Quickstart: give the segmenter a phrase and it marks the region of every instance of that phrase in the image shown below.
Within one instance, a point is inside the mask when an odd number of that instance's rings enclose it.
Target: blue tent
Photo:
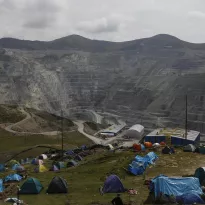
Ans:
[[[78,164],[76,161],[72,160],[70,160],[69,162],[68,160],[67,167],[71,167],[79,165]]]
[[[67,150],[65,154],[67,155],[71,155],[71,156],[75,154],[72,150],[68,150],[68,152]]]
[[[12,166],[12,170],[16,171],[17,169],[17,167],[21,166],[19,164],[15,164]]]
[[[109,178],[108,176],[104,184],[102,191],[104,193],[121,193],[126,191],[126,190],[123,185],[121,181],[118,176],[114,175],[110,175]]]
[[[3,181],[4,180],[0,179],[0,192],[1,194],[4,190]]]
[[[4,178],[4,182],[17,181],[21,181],[22,179],[22,177],[20,175],[16,174],[12,174],[8,175],[8,176]]]
[[[201,197],[197,194],[193,193],[186,193],[188,194],[184,194],[180,196],[177,196],[176,199],[177,203],[182,204],[188,205],[189,204],[191,205],[196,203],[199,204],[205,204],[205,203]]]
[[[66,168],[65,167],[65,163],[63,162],[55,162],[52,164],[58,167],[58,169]]]
[[[81,148],[83,150],[85,150],[87,148],[86,145],[82,145]]]
[[[78,161],[82,161],[83,159],[80,155],[76,155],[74,159],[74,160]]]
[[[202,194],[203,193],[201,188],[200,186],[199,179],[197,178],[192,177],[176,178],[170,178],[166,176],[161,175],[153,179],[152,180],[152,186],[151,191],[154,191],[156,197],[160,196],[161,193],[168,195],[180,196],[186,193]]]
[[[5,171],[5,167],[4,164],[0,164],[0,172],[4,172]]]

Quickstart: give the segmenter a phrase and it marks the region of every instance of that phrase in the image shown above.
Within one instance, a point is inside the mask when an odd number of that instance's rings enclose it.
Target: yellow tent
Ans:
[[[43,165],[39,165],[38,167],[33,170],[36,172],[41,172],[39,173],[47,172],[49,170]]]

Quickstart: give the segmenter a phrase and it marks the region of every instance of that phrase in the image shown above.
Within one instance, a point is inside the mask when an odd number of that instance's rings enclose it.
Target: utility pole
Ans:
[[[187,111],[187,96],[186,94],[185,101],[186,105],[185,114],[185,139],[187,139],[187,132],[188,124],[187,126],[188,122],[188,119],[187,121],[188,116]]]
[[[62,152],[62,159],[63,157],[64,153],[63,149],[64,151],[64,136],[63,123],[63,111],[61,108],[61,138]]]

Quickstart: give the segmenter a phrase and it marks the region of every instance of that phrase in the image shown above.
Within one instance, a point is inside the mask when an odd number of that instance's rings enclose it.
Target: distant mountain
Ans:
[[[22,40],[11,38],[4,38],[0,39],[0,47],[14,49],[38,50],[78,50],[90,52],[120,51],[131,50],[138,50],[144,47],[149,48],[161,48],[165,47],[170,48],[182,48],[184,47],[198,49],[205,49],[205,44],[195,44],[182,41],[179,39],[170,35],[161,34],[148,38],[140,39],[131,41],[121,42],[113,42],[97,40],[93,40],[77,35],[72,35],[51,41],[36,41]]]
[[[94,40],[88,39],[77,35],[73,35],[46,42],[21,40],[10,38],[6,38],[0,39],[0,82],[0,104],[23,104],[36,109],[40,109],[57,114],[61,108],[66,114],[70,116],[81,113],[87,116],[83,111],[93,109],[102,112],[108,112],[118,115],[130,125],[141,123],[147,128],[153,129],[158,126],[175,127],[184,127],[185,107],[185,94],[188,94],[188,115],[189,129],[195,129],[205,133],[205,44],[194,44],[183,41],[173,36],[162,34],[153,37],[123,42],[113,42]]]

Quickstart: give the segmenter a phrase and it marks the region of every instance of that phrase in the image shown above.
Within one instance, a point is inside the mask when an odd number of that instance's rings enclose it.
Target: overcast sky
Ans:
[[[93,39],[100,39],[114,41],[123,41],[152,36],[156,34],[164,33],[173,35],[187,41],[194,42],[205,42],[205,0],[0,0],[0,37],[13,37],[22,39],[39,40],[51,40],[73,34],[78,34]]]

